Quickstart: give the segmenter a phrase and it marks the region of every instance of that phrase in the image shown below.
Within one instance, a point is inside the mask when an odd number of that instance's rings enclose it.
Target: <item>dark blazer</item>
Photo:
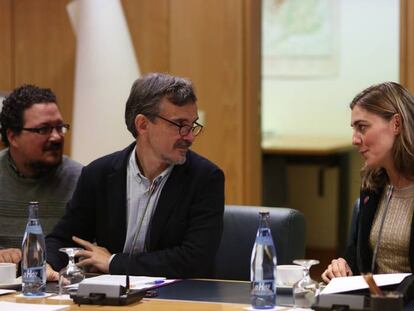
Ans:
[[[371,268],[373,253],[369,245],[369,238],[375,214],[379,204],[383,190],[378,192],[366,190],[362,190],[360,195],[359,204],[359,209],[356,221],[351,227],[351,230],[357,234],[350,235],[350,239],[344,256],[354,275],[357,275],[361,273],[372,272]],[[414,271],[414,215],[411,225],[409,259],[411,271]]]
[[[67,263],[66,256],[57,250],[61,247],[74,245],[70,238],[74,235],[107,248],[112,254],[116,254],[110,264],[109,270],[111,274],[124,274],[128,271],[132,275],[155,275],[173,278],[206,277],[211,275],[214,258],[220,242],[223,226],[224,198],[224,174],[217,166],[194,152],[188,151],[186,162],[182,165],[175,165],[160,195],[158,203],[153,215],[149,231],[146,238],[146,252],[130,256],[122,253],[126,236],[127,223],[126,218],[126,173],[129,156],[136,144],[132,144],[125,149],[98,159],[84,168],[80,177],[72,199],[68,204],[65,214],[46,239],[47,249],[47,261],[57,272]]]

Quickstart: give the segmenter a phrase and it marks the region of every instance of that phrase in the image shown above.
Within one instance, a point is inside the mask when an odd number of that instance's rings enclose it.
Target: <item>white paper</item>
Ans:
[[[136,276],[130,276],[130,289],[143,289],[150,288],[167,284],[177,281],[174,279],[168,279],[168,280],[164,277],[158,277]],[[119,285],[126,286],[126,275],[110,275],[106,274],[98,276],[84,279],[81,283],[86,284],[102,284],[115,285]],[[72,288],[77,288],[78,284],[66,286]]]
[[[281,306],[277,306],[271,309],[266,309],[266,311],[312,311],[312,309],[306,308],[297,308]],[[259,309],[256,309],[251,306],[243,308],[245,310],[252,311],[256,311]]]
[[[352,276],[350,277],[343,277],[333,278],[330,282],[324,289],[320,294],[329,294],[338,293],[369,288],[366,282],[362,276]],[[375,281],[379,287],[382,286],[395,284],[399,284],[406,276],[410,275],[410,273],[397,273],[395,274],[377,274],[373,276]]]
[[[12,310],[15,311],[52,311],[63,310],[67,309],[70,305],[65,305],[35,304],[19,303],[0,301],[0,311],[8,311]]]
[[[16,290],[2,289],[0,289],[0,295],[3,295],[16,292]]]
[[[68,300],[72,301],[72,298],[69,297],[71,296],[67,294],[63,294],[61,295],[57,295],[49,297],[48,299],[53,300]]]
[[[53,293],[43,293],[43,295],[30,296],[26,296],[22,293],[17,295],[16,296],[16,297],[28,299],[36,299],[45,298],[53,295],[51,294]]]

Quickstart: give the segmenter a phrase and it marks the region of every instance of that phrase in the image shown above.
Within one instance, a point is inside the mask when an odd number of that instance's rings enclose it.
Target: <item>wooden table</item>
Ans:
[[[225,311],[242,310],[249,306],[250,296],[249,298],[250,283],[242,281],[208,280],[184,280],[158,288],[158,298],[145,298],[136,303],[125,306],[75,305],[71,300],[54,300],[46,298],[36,299],[29,299],[18,297],[14,294],[0,296],[0,301],[5,301],[23,303],[38,303],[60,305],[69,305],[68,310],[82,310],[99,311],[138,310],[143,311],[174,310],[191,311],[195,310],[206,311]],[[282,303],[292,303],[291,292],[282,291],[278,295],[278,300]],[[53,290],[56,288],[56,284],[48,284],[47,288]]]
[[[180,282],[173,283],[158,289],[159,293],[159,298],[145,298],[138,302],[125,306],[77,305],[69,300],[52,300],[47,298],[35,299],[29,299],[16,297],[16,294],[11,294],[0,296],[0,301],[23,303],[63,305],[70,305],[64,310],[111,311],[129,310],[144,311],[159,311],[163,310],[176,311],[242,311],[249,306],[249,290],[250,286],[249,282],[214,280],[184,280]],[[292,304],[292,290],[278,289],[278,293],[277,297],[278,305]],[[404,310],[414,310],[414,301],[412,301],[404,307]],[[281,310],[293,310],[290,306]],[[232,301],[241,301],[241,303],[231,302]]]
[[[302,136],[275,136],[266,138],[262,142],[263,164],[263,189],[264,205],[277,206],[284,206],[287,202],[287,178],[286,167],[290,164],[317,165],[320,167],[317,181],[318,185],[318,195],[324,196],[324,169],[327,167],[338,167],[339,171],[338,195],[337,244],[339,253],[344,250],[347,242],[347,231],[350,205],[349,198],[350,171],[349,152],[352,150],[351,137],[317,137],[304,135]],[[276,187],[282,190],[278,193],[275,191]]]
[[[151,299],[145,298],[139,302],[126,306],[111,306],[89,305],[83,305],[79,306],[72,303],[72,301],[64,300],[51,300],[46,298],[44,299],[35,299],[15,298],[15,295],[9,294],[10,295],[1,296],[0,300],[4,301],[24,303],[38,303],[58,305],[69,305],[69,308],[64,310],[77,310],[100,311],[110,311],[129,310],[152,311],[164,310],[179,311],[192,311],[196,310],[203,311],[228,311],[243,310],[249,305],[241,304],[219,303],[205,302],[183,301],[173,300]]]

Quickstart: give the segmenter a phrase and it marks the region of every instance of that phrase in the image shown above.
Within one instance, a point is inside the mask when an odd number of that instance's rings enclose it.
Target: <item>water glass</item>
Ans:
[[[293,290],[294,308],[310,308],[313,304],[317,303],[319,292],[319,283],[311,279],[309,273],[310,267],[313,265],[319,264],[319,260],[309,259],[299,259],[292,262],[303,267],[303,278],[293,285]]]
[[[59,295],[68,294],[77,290],[67,286],[70,285],[76,284],[82,281],[86,277],[82,269],[76,266],[75,261],[75,257],[76,253],[83,249],[77,248],[67,247],[69,248],[61,248],[58,250],[67,254],[69,258],[68,265],[64,268],[60,270],[59,275]]]

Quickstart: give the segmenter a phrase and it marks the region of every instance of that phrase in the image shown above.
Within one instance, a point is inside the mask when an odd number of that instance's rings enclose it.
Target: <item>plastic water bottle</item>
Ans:
[[[40,222],[39,221],[38,214],[39,202],[30,202],[28,207],[29,213],[27,225],[22,244],[22,258],[21,262],[22,280],[22,291],[24,296],[35,296],[44,295],[46,284],[46,253],[45,240]]]
[[[270,309],[274,307],[276,303],[276,269],[277,261],[275,248],[269,224],[269,212],[263,212],[259,212],[260,218],[259,226],[251,257],[251,303],[253,308],[262,309]]]

